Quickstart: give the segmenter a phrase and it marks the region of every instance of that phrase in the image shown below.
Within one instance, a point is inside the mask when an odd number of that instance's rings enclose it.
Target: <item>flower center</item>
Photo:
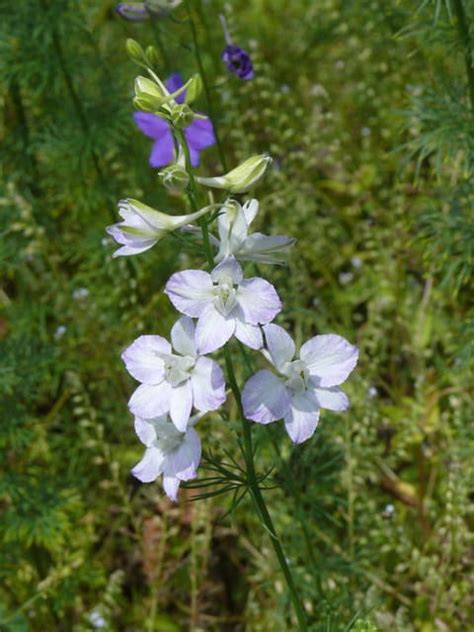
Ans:
[[[228,315],[234,308],[237,304],[237,300],[236,295],[238,286],[233,284],[232,279],[228,278],[221,278],[214,288],[215,300],[215,306],[221,314]]]
[[[192,370],[195,364],[195,359],[190,356],[182,356],[170,355],[165,358],[165,370],[166,380],[169,382],[171,386],[177,386],[189,379]]]
[[[179,433],[171,422],[167,421],[155,426],[157,438],[155,442],[156,447],[165,454],[167,454],[180,446],[184,437],[184,433]]]
[[[309,376],[309,372],[305,363],[301,360],[297,360],[292,362],[288,362],[281,368],[281,373],[286,376],[286,386],[295,392],[301,392],[307,390]]]

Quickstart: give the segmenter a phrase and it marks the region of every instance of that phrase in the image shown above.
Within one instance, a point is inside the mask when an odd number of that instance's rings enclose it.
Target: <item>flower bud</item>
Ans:
[[[155,47],[150,45],[146,48],[145,55],[146,60],[149,66],[154,67],[155,67],[159,65],[159,59],[157,51]]]
[[[196,177],[196,181],[206,186],[226,190],[232,193],[243,193],[248,191],[255,186],[263,178],[268,166],[272,161],[271,157],[264,155],[255,155],[245,161],[240,165],[226,174],[222,176],[208,178],[204,177]]]
[[[196,100],[200,95],[203,88],[203,84],[201,76],[199,74],[195,74],[190,80],[188,86],[185,98],[185,103],[189,104]]]
[[[139,64],[143,63],[144,53],[142,48],[138,42],[130,38],[126,39],[126,49],[129,56],[132,61]]]
[[[173,164],[158,173],[162,180],[163,185],[171,194],[180,194],[185,190],[189,182],[189,176],[184,168],[178,164]]]
[[[167,97],[155,82],[143,76],[138,76],[135,81],[135,94],[134,103],[137,108],[147,111],[155,111],[159,109],[161,105],[165,102]]]

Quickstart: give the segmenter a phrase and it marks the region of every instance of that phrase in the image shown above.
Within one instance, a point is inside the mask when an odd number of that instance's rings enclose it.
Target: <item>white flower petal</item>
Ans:
[[[188,270],[173,274],[167,283],[164,291],[168,296],[175,308],[182,313],[192,317],[199,317],[206,307],[214,299],[213,288],[214,288],[210,274],[204,271],[198,270]]]
[[[155,385],[141,384],[132,395],[128,404],[130,409],[133,414],[141,418],[150,419],[166,414],[169,410],[169,404],[171,388],[167,382],[162,382],[161,384]]]
[[[135,417],[134,421],[134,425],[135,431],[138,437],[143,444],[148,447],[151,447],[157,438],[156,430],[153,420],[147,420],[139,417]],[[159,420],[166,419],[166,416],[163,416],[156,419]]]
[[[195,326],[193,320],[188,316],[182,316],[173,326],[171,330],[171,339],[173,347],[178,353],[184,356],[196,357],[195,333]]]
[[[252,261],[270,264],[284,264],[289,253],[289,249],[295,242],[295,240],[286,236],[268,236],[261,233],[253,233],[244,241],[236,256],[243,261]]]
[[[289,334],[280,326],[273,324],[269,324],[263,327],[265,337],[266,347],[270,356],[271,361],[277,369],[281,370],[284,364],[292,361],[296,351],[294,342]]]
[[[171,354],[171,346],[165,339],[160,336],[154,335],[143,335],[136,339],[122,354],[122,358],[128,371],[134,378],[143,383],[148,384],[157,384],[163,380],[165,368],[163,359],[156,354]]]
[[[246,201],[242,208],[245,219],[248,227],[252,223],[258,213],[259,205],[258,201],[255,199],[251,199]]]
[[[285,386],[283,381],[268,370],[261,370],[251,377],[245,385],[242,394],[242,402],[246,418],[250,419],[258,423],[267,424],[283,417],[287,414],[291,401],[290,396]]]
[[[346,394],[338,387],[334,387],[330,388],[315,388],[313,391],[321,408],[339,412],[347,410],[349,407],[349,400]]]
[[[257,350],[262,348],[263,344],[263,338],[261,330],[259,326],[255,325],[248,324],[238,320],[236,322],[235,337],[241,341],[245,345],[253,349]]]
[[[309,340],[301,347],[300,356],[303,361],[307,364],[311,377],[318,378],[318,386],[325,387],[331,387],[343,383],[357,364],[358,356],[358,349],[342,337],[334,334],[316,336]]]
[[[167,455],[163,464],[163,470],[164,476],[175,476],[181,480],[189,480],[197,477],[197,469],[199,465],[201,457],[201,442],[198,434],[193,428],[189,428],[184,437],[182,442],[179,447]]]
[[[147,483],[154,481],[162,473],[163,455],[160,450],[153,447],[148,447],[142,459],[131,471],[132,475],[142,482]]]
[[[288,434],[294,443],[299,444],[310,438],[314,433],[317,427],[320,413],[316,399],[311,392],[304,392],[293,395],[289,411],[284,417],[285,427]]]
[[[243,275],[241,266],[234,257],[229,257],[225,259],[214,268],[211,273],[212,280],[217,283],[221,280],[231,280],[233,284],[238,284],[242,281]]]
[[[178,492],[180,484],[180,480],[173,476],[163,476],[163,484],[164,490],[169,499],[173,501],[173,502],[177,502],[178,496]]]
[[[181,432],[185,432],[187,428],[188,423],[191,412],[193,399],[191,382],[188,378],[188,380],[178,385],[171,388],[170,399],[170,406],[169,413],[175,427]]]
[[[215,351],[224,345],[231,337],[235,330],[235,319],[231,317],[224,317],[213,305],[209,305],[203,312],[198,321],[196,328],[196,343],[199,354],[206,354]]]
[[[191,381],[193,392],[193,404],[196,409],[202,412],[217,410],[226,399],[224,375],[219,365],[214,361],[206,357],[200,357],[196,363],[191,376]]]
[[[237,290],[237,300],[240,308],[243,314],[243,321],[254,325],[261,324],[267,324],[281,311],[282,305],[278,295],[274,287],[268,282],[260,278],[252,278],[241,282]]]

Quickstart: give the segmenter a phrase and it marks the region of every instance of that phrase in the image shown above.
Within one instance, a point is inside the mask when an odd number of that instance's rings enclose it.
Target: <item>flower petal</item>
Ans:
[[[304,392],[293,395],[289,411],[284,418],[285,426],[288,434],[294,443],[299,444],[310,438],[314,433],[318,424],[320,411],[315,397],[310,391]]]
[[[192,387],[189,379],[184,382],[171,388],[170,401],[170,408],[169,413],[172,421],[176,428],[181,432],[186,432],[187,426],[191,412],[193,399],[192,394]]]
[[[217,410],[226,399],[224,375],[219,365],[214,361],[206,357],[200,357],[197,361],[191,376],[191,381],[193,392],[193,404],[196,409],[202,412]]]
[[[174,273],[167,283],[164,291],[168,296],[175,308],[182,313],[192,317],[199,317],[213,299],[213,285],[211,277],[208,273],[200,270],[187,270],[182,272]]]
[[[173,501],[173,502],[177,502],[178,496],[178,492],[180,484],[180,480],[173,476],[163,476],[163,484],[164,490],[169,499]]]
[[[193,121],[184,131],[189,146],[197,150],[202,150],[215,144],[216,142],[212,123],[210,119],[206,118],[207,119],[194,119]]]
[[[307,364],[310,375],[314,378],[319,378],[317,386],[326,387],[331,387],[343,383],[357,364],[358,356],[358,349],[342,337],[334,334],[316,336],[309,340],[301,347],[300,356],[303,361]]]
[[[214,268],[211,273],[212,280],[216,283],[222,280],[231,280],[233,284],[237,284],[241,283],[243,276],[242,269],[240,265],[233,256],[225,259]]]
[[[156,439],[157,439],[157,435],[155,427],[153,423],[154,420],[147,420],[139,417],[135,417],[134,421],[134,425],[135,431],[138,437],[143,444],[148,447],[151,447]],[[166,419],[166,416],[164,416],[156,419],[159,420]]]
[[[184,85],[184,82],[180,74],[181,73],[174,73],[165,81],[165,85],[170,94],[176,91]],[[184,103],[186,91],[178,95],[174,100],[178,103]]]
[[[198,434],[193,428],[189,428],[184,437],[180,446],[168,454],[165,458],[163,465],[164,476],[175,476],[181,480],[189,480],[196,477],[197,473],[197,469],[201,458],[201,442]]]
[[[141,418],[150,419],[166,414],[169,410],[169,403],[171,391],[170,385],[165,381],[157,385],[142,384],[135,390],[130,399],[128,405],[132,413]]]
[[[277,369],[281,370],[284,364],[288,362],[291,362],[295,354],[295,345],[290,335],[280,326],[273,324],[269,324],[263,327],[267,350],[271,361]]]
[[[237,300],[243,314],[243,320],[253,325],[269,323],[281,310],[282,306],[280,299],[275,289],[270,283],[259,277],[241,281],[237,291]]]
[[[257,232],[248,236],[237,254],[240,261],[253,261],[263,263],[281,265],[285,263],[290,248],[295,242],[295,240],[286,236],[268,236]]]
[[[162,473],[163,455],[160,450],[153,447],[146,448],[146,450],[142,459],[131,471],[132,475],[142,482],[146,483],[153,482]]]
[[[175,156],[175,152],[173,138],[169,130],[165,135],[154,143],[149,159],[149,163],[151,167],[157,168],[168,165],[174,161]]]
[[[258,201],[255,199],[248,199],[242,208],[245,218],[248,227],[252,223],[258,213],[259,205]]]
[[[283,381],[268,370],[261,370],[251,377],[245,385],[242,394],[242,402],[246,418],[250,419],[258,423],[267,424],[283,417],[287,414],[291,402],[291,398],[285,386]]]
[[[168,123],[160,117],[152,113],[140,112],[135,112],[133,115],[134,120],[141,132],[150,138],[156,140],[164,138],[167,135],[171,135]]]
[[[134,378],[143,383],[148,384],[158,384],[164,379],[164,361],[158,354],[171,354],[171,345],[163,337],[155,335],[142,335],[133,342],[122,354],[122,358],[128,371]]]
[[[346,394],[338,387],[334,387],[330,388],[315,388],[313,391],[317,399],[319,407],[330,410],[340,412],[347,410],[349,407],[349,400]]]
[[[181,316],[171,329],[171,339],[173,347],[178,353],[184,356],[189,356],[194,357],[197,355],[195,341],[195,326],[193,320],[188,316]]]
[[[196,328],[196,341],[198,352],[202,354],[210,353],[222,347],[230,338],[234,333],[236,324],[235,319],[231,317],[225,317],[211,304],[204,310],[199,318]]]
[[[242,343],[250,348],[257,350],[262,348],[263,344],[263,338],[261,330],[259,326],[250,324],[237,320],[234,335]]]

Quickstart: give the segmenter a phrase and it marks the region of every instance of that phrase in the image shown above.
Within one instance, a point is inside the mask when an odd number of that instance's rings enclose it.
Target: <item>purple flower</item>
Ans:
[[[135,112],[133,116],[136,124],[144,134],[155,141],[149,159],[149,165],[156,168],[165,166],[171,163],[176,159],[174,143],[169,123],[155,114],[146,112]],[[199,165],[201,150],[216,144],[212,123],[209,119],[194,119],[192,123],[183,130],[189,147],[192,166],[195,167]],[[165,86],[172,93],[182,86],[184,82],[179,74],[175,73],[168,78]],[[185,98],[185,92],[176,97],[176,103],[183,103]]]
[[[252,62],[250,56],[245,50],[238,46],[233,44],[228,44],[224,49],[221,55],[221,57],[225,64],[228,70],[243,80],[251,80],[254,76],[254,72]]]
[[[263,340],[259,324],[269,323],[281,309],[281,302],[273,286],[268,282],[260,278],[243,279],[241,265],[232,257],[221,262],[210,274],[201,270],[189,270],[173,274],[166,285],[165,291],[175,308],[182,313],[198,319],[196,330],[196,345],[200,353],[208,353],[219,349],[234,335],[244,344],[254,349],[262,348]]]
[[[142,21],[148,19],[149,15],[147,8],[143,2],[120,2],[115,6],[115,10],[118,15],[123,18],[130,21]]]
[[[197,353],[195,342],[195,327],[191,318],[184,316],[177,321],[171,331],[172,345],[177,354],[172,353],[172,347],[166,339],[156,335],[142,335],[123,352],[122,357],[129,373],[141,383],[133,394],[129,402],[129,409],[137,416],[146,420],[169,414],[178,431],[185,433],[193,407],[202,412],[216,410],[226,400],[224,378],[222,370],[216,362]]]
[[[145,453],[141,461],[132,469],[132,473],[136,478],[145,483],[154,481],[158,476],[163,475],[163,483],[164,489],[169,498],[176,502],[179,486],[182,481],[190,480],[196,478],[201,455],[201,443],[198,433],[190,426],[185,433],[179,432],[168,418],[166,414],[152,419],[135,418],[135,430],[139,438],[146,447]],[[194,425],[197,420],[197,416],[190,420],[190,425]]]
[[[263,354],[274,366],[282,378],[267,370],[260,370],[248,380],[243,390],[242,399],[245,414],[247,418],[264,425],[284,417],[286,431],[295,443],[302,443],[313,435],[319,420],[320,409],[324,408],[335,411],[345,411],[349,405],[348,398],[338,386],[343,383],[354,368],[358,359],[358,349],[340,336],[332,334],[315,336],[302,345],[298,360],[293,359],[296,351],[294,342],[284,329],[276,325],[271,324],[264,327],[267,350]]]

